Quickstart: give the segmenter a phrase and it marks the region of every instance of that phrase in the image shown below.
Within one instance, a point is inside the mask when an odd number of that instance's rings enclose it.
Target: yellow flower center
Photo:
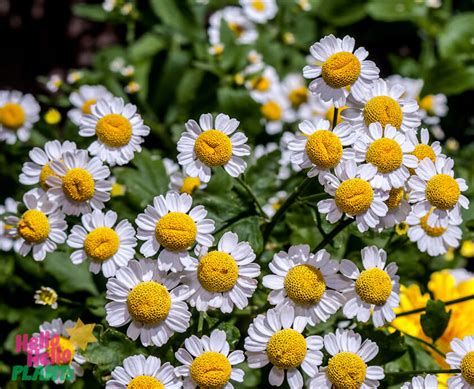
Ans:
[[[326,111],[325,115],[325,119],[327,120],[332,124],[334,116],[334,111],[335,107],[333,106],[332,106]],[[338,114],[336,125],[341,123],[343,121],[341,115],[345,108],[346,110],[347,106],[343,106],[343,107],[339,109]]]
[[[382,138],[374,141],[368,148],[366,156],[366,161],[372,164],[382,173],[389,173],[397,169],[401,166],[403,158],[403,153],[401,147],[394,139]]]
[[[58,176],[50,167],[48,162],[47,164],[45,164],[41,170],[39,179],[40,183],[40,185],[44,191],[46,191],[50,189],[49,185],[46,182],[47,178],[51,176],[59,177]]]
[[[234,259],[229,254],[218,251],[212,251],[202,257],[199,262],[197,273],[200,284],[209,292],[220,293],[230,291],[235,285],[238,278],[238,267]]]
[[[290,91],[288,97],[293,106],[297,107],[306,102],[308,98],[308,91],[306,87],[305,86],[301,86]]]
[[[171,307],[171,297],[166,287],[154,281],[146,281],[138,284],[131,290],[127,298],[128,311],[134,320],[146,324],[156,324],[161,322],[167,317]]]
[[[395,231],[397,235],[402,236],[406,234],[407,234],[409,227],[410,226],[406,223],[403,222],[398,224],[395,227]]]
[[[112,184],[111,195],[111,197],[117,197],[122,196],[124,195],[126,191],[126,187],[123,185],[116,182]]]
[[[419,105],[420,109],[422,109],[428,112],[428,113],[432,113],[433,107],[433,95],[428,95],[424,97],[419,101]]]
[[[276,121],[281,119],[283,111],[282,108],[277,102],[271,100],[263,104],[260,108],[261,114],[267,119],[271,121]]]
[[[85,101],[82,107],[82,110],[83,114],[91,114],[91,106],[95,104],[96,104],[97,100],[95,99],[89,99]]]
[[[461,362],[461,366],[460,367],[462,376],[470,385],[474,385],[474,351],[469,351],[464,357]]]
[[[57,293],[53,290],[48,289],[46,288],[42,288],[40,293],[38,297],[40,301],[41,301],[47,305],[51,305],[55,303],[56,302],[58,297]]]
[[[252,0],[251,5],[255,10],[259,12],[263,12],[266,8],[265,1],[261,0]]]
[[[108,227],[99,227],[90,232],[86,237],[84,243],[84,249],[87,255],[97,261],[104,261],[113,256],[119,249],[120,241],[118,234],[112,229]]]
[[[452,208],[457,202],[461,194],[459,186],[454,178],[446,174],[437,174],[428,180],[426,188],[426,197],[432,206],[442,210],[446,210]]]
[[[261,92],[264,92],[268,90],[270,86],[270,80],[267,78],[263,76],[260,76],[255,78],[251,81],[252,89],[257,90]]]
[[[425,158],[429,158],[433,163],[436,161],[436,155],[432,148],[428,145],[424,144],[418,144],[417,146],[416,144],[414,151],[411,153],[414,155],[418,158],[419,161],[421,161]]]
[[[191,365],[190,370],[191,377],[194,382],[197,383],[200,388],[211,389],[215,389],[222,388],[230,379],[232,368],[230,363],[224,355],[220,353],[212,351],[207,351],[194,359]]]
[[[0,123],[9,129],[13,130],[17,130],[24,124],[26,116],[23,108],[19,104],[15,103],[7,103],[2,107],[0,109]]]
[[[318,303],[321,299],[326,289],[326,286],[324,278],[320,270],[310,265],[298,265],[289,270],[284,281],[284,287],[289,298],[296,303],[300,305],[312,305]]]
[[[38,210],[27,210],[22,216],[22,217],[18,223],[18,232],[21,237],[26,241],[30,243],[39,243],[44,241],[48,237],[50,230],[50,225],[47,216],[42,212]]]
[[[385,271],[378,268],[370,268],[372,269],[365,270],[360,274],[355,283],[355,288],[356,292],[362,300],[370,304],[378,305],[382,305],[386,302],[390,295],[392,290],[392,283],[390,277]]]
[[[53,351],[53,345],[50,344],[47,349],[47,353],[50,359],[54,359],[55,364],[66,365],[70,364],[73,359],[75,352],[75,348],[71,341],[65,337],[59,336],[59,345],[55,346]],[[70,359],[65,361],[62,360],[64,351],[69,350],[70,354]],[[61,359],[57,357],[59,353],[61,355]],[[60,352],[57,352],[59,348]]]
[[[369,100],[366,104],[363,111],[364,120],[367,126],[373,123],[377,122],[381,124],[384,129],[387,124],[389,124],[398,129],[401,127],[403,117],[403,113],[398,102],[392,98],[387,96],[376,96]]]
[[[326,373],[328,378],[336,389],[359,389],[365,379],[366,371],[367,366],[361,358],[357,354],[350,352],[341,352],[329,359]]]
[[[112,147],[120,147],[128,144],[132,136],[132,126],[128,119],[119,114],[109,114],[99,119],[96,125],[96,133],[99,140],[106,145]]]
[[[182,193],[186,193],[191,195],[200,185],[200,181],[198,177],[190,177],[188,176],[183,179],[183,183],[180,189],[181,194]]]
[[[339,138],[332,132],[328,130],[318,130],[307,137],[306,152],[311,162],[319,168],[326,169],[334,168],[341,160],[343,152],[342,144]]]
[[[57,109],[51,108],[45,113],[44,118],[45,122],[51,125],[53,125],[58,124],[61,120],[61,116],[60,112]]]
[[[293,329],[290,328],[284,329],[277,332],[272,335],[267,344],[267,350],[266,348],[267,355],[271,363],[279,368],[284,369],[296,368],[301,365],[306,355],[307,349],[306,341],[302,334]]]
[[[360,75],[361,66],[360,62],[354,54],[347,52],[339,52],[330,56],[322,65],[322,77],[326,83],[328,85],[332,88],[341,88],[349,86],[355,83]]]
[[[127,389],[165,389],[165,386],[157,379],[151,376],[144,375],[140,375],[133,378],[127,385]]]
[[[236,37],[240,37],[245,30],[245,28],[237,23],[233,22],[228,22],[228,25],[229,29],[233,32]]]
[[[404,191],[403,188],[392,188],[389,193],[389,197],[385,202],[385,203],[389,209],[393,209],[397,208],[400,204],[402,200],[404,195]]]
[[[428,223],[428,219],[432,211],[431,209],[426,215],[421,218],[420,219],[420,225],[427,235],[431,237],[438,237],[442,235],[443,235],[446,230],[446,228],[440,227],[434,227],[429,225]]]
[[[95,190],[95,185],[94,180],[91,174],[86,170],[82,168],[72,168],[62,177],[63,185],[62,185],[64,194],[70,199],[77,202],[84,202],[89,200],[93,198]]]
[[[373,199],[374,194],[372,188],[368,182],[359,178],[352,178],[341,183],[337,189],[335,195],[335,201],[338,208],[350,215],[357,215],[366,211],[369,209]]]
[[[232,157],[232,144],[229,137],[219,130],[211,129],[213,130],[208,130],[200,134],[196,140],[194,147],[194,151],[198,159],[206,165],[209,166],[221,166],[226,164]]]
[[[162,217],[156,224],[155,233],[156,238],[160,244],[164,246],[167,249],[173,251],[181,251],[186,249],[194,243],[197,235],[197,226],[193,219],[187,214],[179,212],[170,212]]]

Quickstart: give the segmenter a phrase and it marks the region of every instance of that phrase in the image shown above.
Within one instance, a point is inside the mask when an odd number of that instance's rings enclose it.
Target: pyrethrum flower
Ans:
[[[402,386],[401,389],[433,389],[438,388],[438,381],[436,375],[431,375],[429,374],[423,377],[421,376],[412,377],[414,378],[409,382],[405,382]]]
[[[72,152],[76,150],[76,146],[75,142],[65,141],[62,143],[57,140],[46,142],[43,149],[36,147],[29,152],[29,156],[32,162],[28,162],[24,163],[19,179],[20,183],[24,185],[34,185],[39,184],[44,191],[48,191],[49,187],[46,183],[47,177],[55,175],[50,166],[51,161],[61,161],[65,152]]]
[[[284,123],[289,123],[294,122],[296,115],[289,100],[279,86],[277,86],[269,91],[268,96],[261,102],[260,111],[262,118],[262,122],[264,123],[266,131],[270,136],[282,132]]]
[[[395,226],[405,222],[411,210],[411,207],[406,198],[406,190],[405,186],[397,188],[392,188],[388,193],[388,198],[384,201],[388,208],[388,213],[384,216],[379,218],[379,223],[376,228],[379,232],[384,229],[391,228]]]
[[[399,294],[400,289],[399,278],[396,274],[398,268],[396,264],[392,262],[386,266],[386,260],[387,256],[385,251],[374,246],[370,246],[361,250],[362,261],[364,269],[361,273],[356,265],[350,260],[342,260],[340,266],[340,272],[350,279],[350,286],[344,290],[344,295],[346,299],[343,310],[344,315],[349,318],[357,317],[358,321],[367,322],[371,315],[375,327],[380,327],[384,325],[385,321],[390,323],[396,317],[393,309],[398,307],[400,299]]]
[[[388,208],[384,201],[389,197],[380,191],[375,191],[368,181],[361,178],[357,171],[357,164],[352,160],[348,160],[340,164],[333,175],[329,173],[325,176],[327,183],[325,187],[325,191],[335,198],[321,201],[318,204],[318,211],[324,214],[327,214],[326,218],[330,223],[334,223],[340,219],[345,214],[351,218],[355,218],[358,229],[362,232],[366,231],[370,228],[375,228],[381,218],[387,214]]]
[[[268,217],[272,217],[286,200],[288,196],[287,192],[283,191],[278,191],[275,195],[275,196],[269,198],[268,201],[262,208],[265,213]]]
[[[357,135],[347,123],[343,123],[330,130],[330,123],[326,120],[319,120],[316,124],[306,120],[299,124],[299,129],[302,134],[295,137],[294,141],[289,144],[289,148],[293,153],[291,157],[292,162],[297,164],[303,169],[310,168],[307,174],[310,177],[319,177],[320,184],[325,184],[324,178],[326,173],[335,168],[344,160],[353,159],[355,154],[352,149],[342,147],[352,145],[355,140]]]
[[[86,259],[90,259],[89,270],[96,275],[101,269],[104,277],[110,277],[115,275],[118,268],[126,265],[134,256],[137,243],[135,235],[135,230],[128,220],[122,220],[114,227],[117,221],[117,213],[113,211],[109,210],[105,214],[99,210],[94,210],[93,212],[82,216],[82,225],[75,225],[72,229],[67,241],[67,245],[77,250],[71,254],[71,261],[75,264],[83,263]]]
[[[180,284],[180,275],[163,272],[158,270],[156,261],[141,259],[140,261],[134,260],[129,261],[127,266],[119,269],[114,277],[108,279],[106,297],[112,301],[105,305],[107,323],[113,327],[121,327],[128,323],[127,336],[134,340],[140,337],[141,343],[145,346],[155,345],[162,347],[175,332],[182,333],[188,328],[191,315],[184,300],[183,288]]]
[[[429,158],[434,164],[439,156],[446,157],[442,153],[442,149],[439,141],[432,142],[431,146],[429,143],[429,131],[425,128],[421,128],[420,135],[421,143],[418,139],[416,131],[412,130],[407,132],[405,135],[409,138],[410,142],[414,144],[415,148],[412,153],[412,154],[416,156],[419,162],[425,158]],[[414,169],[410,172],[414,173]]]
[[[279,81],[278,75],[274,67],[261,63],[257,63],[248,66],[243,73],[248,78],[245,82],[245,87],[249,90],[251,98],[260,103],[264,102],[270,98],[272,93],[278,85]]]
[[[450,345],[453,351],[448,353],[447,352],[446,361],[452,369],[460,369],[462,373],[448,379],[448,387],[454,389],[471,389],[474,385],[474,336],[465,336],[462,340],[457,338],[453,339]]]
[[[209,337],[205,335],[201,338],[193,335],[184,341],[185,348],[180,348],[175,354],[176,359],[184,365],[175,368],[175,374],[184,378],[184,387],[188,389],[201,388],[211,388],[232,389],[233,386],[230,381],[243,382],[244,376],[244,371],[233,366],[243,362],[245,358],[242,350],[236,350],[229,353],[230,346],[226,339],[226,333],[221,330],[213,330]]]
[[[307,322],[303,317],[295,317],[293,306],[286,306],[279,310],[275,309],[268,310],[266,315],[261,314],[256,317],[250,326],[245,341],[245,347],[249,367],[259,369],[270,363],[273,365],[269,377],[269,383],[274,386],[281,386],[286,376],[290,389],[299,389],[303,387],[303,378],[299,368],[301,367],[309,377],[314,377],[318,371],[318,366],[322,363],[323,355],[321,351],[323,344],[323,339],[319,336],[310,336],[305,338],[302,334]]]
[[[212,114],[204,114],[200,116],[199,124],[193,120],[187,121],[185,125],[186,129],[178,142],[177,148],[179,152],[178,157],[178,161],[185,169],[187,174],[193,177],[198,177],[202,182],[207,183],[211,177],[211,167],[215,167],[222,166],[229,175],[236,177],[243,173],[248,164],[240,157],[250,155],[250,147],[246,144],[247,138],[243,133],[239,132],[233,133],[238,129],[239,121],[224,114],[217,115],[214,122]]]
[[[22,143],[29,139],[32,126],[39,120],[40,107],[35,98],[30,94],[23,95],[20,91],[0,91],[0,141],[4,141],[8,144],[14,144],[19,139]]]
[[[339,309],[344,301],[343,295],[337,291],[347,288],[348,284],[338,273],[339,265],[337,261],[330,259],[329,253],[325,250],[319,250],[316,254],[312,254],[308,245],[298,245],[289,247],[288,253],[281,251],[275,255],[269,265],[272,274],[263,277],[263,285],[272,290],[268,297],[268,301],[278,309],[285,306],[290,306],[294,308],[295,316],[300,316],[308,319],[309,324],[314,325],[321,321],[325,321]]]
[[[274,18],[278,10],[278,7],[275,0],[239,0],[240,4],[242,7],[244,12],[250,20],[256,23],[262,24]]]
[[[192,203],[192,197],[185,193],[168,192],[165,196],[161,195],[154,198],[153,205],[148,205],[144,212],[138,215],[136,222],[138,226],[137,238],[145,241],[139,250],[145,257],[152,257],[163,247],[158,257],[158,265],[161,270],[181,271],[186,266],[190,265],[192,261],[187,250],[196,243],[209,247],[213,245],[213,238],[211,234],[214,230],[214,221],[205,218],[208,213],[201,204],[191,209]]]
[[[415,171],[417,176],[412,176],[408,182],[411,189],[409,200],[413,204],[413,212],[417,217],[421,218],[430,213],[427,221],[428,225],[435,227],[447,227],[449,223],[458,225],[462,222],[461,211],[461,207],[467,209],[469,205],[469,199],[460,193],[467,190],[468,188],[464,179],[460,178],[455,179],[453,170],[454,162],[451,158],[438,157],[434,163],[428,158],[423,159]]]
[[[199,177],[191,177],[187,175],[184,168],[183,169],[173,161],[167,158],[163,158],[163,162],[166,172],[169,177],[169,189],[175,191],[179,193],[186,193],[190,195],[194,193],[196,189],[202,189],[206,188],[207,184],[201,182]]]
[[[111,373],[112,379],[106,382],[106,389],[134,389],[149,388],[178,389],[182,387],[182,381],[174,375],[174,367],[168,362],[162,364],[161,359],[154,356],[135,355],[123,360],[122,366],[117,366]]]
[[[206,311],[210,308],[218,308],[224,313],[231,313],[235,305],[239,309],[244,309],[248,304],[248,300],[253,294],[257,286],[256,278],[260,273],[260,266],[254,262],[256,255],[248,242],[239,242],[237,233],[227,232],[220,238],[216,251],[209,251],[207,247],[196,247],[196,253],[199,259],[191,258],[192,263],[187,266],[182,281],[188,288],[190,296],[187,301],[199,311]]]
[[[83,116],[91,114],[91,109],[98,101],[103,100],[109,101],[114,97],[103,85],[83,85],[76,91],[71,93],[69,99],[74,108],[68,111],[68,117],[73,123],[79,126]]]
[[[370,84],[379,77],[379,70],[372,61],[366,61],[368,53],[362,46],[354,51],[355,39],[346,35],[342,40],[330,34],[314,44],[310,48],[310,53],[317,62],[313,65],[304,66],[303,73],[304,77],[310,79],[314,79],[309,86],[310,91],[318,95],[323,101],[331,101],[336,107],[340,108],[344,106],[350,89],[351,93],[361,98]]]
[[[242,44],[248,44],[254,42],[259,36],[254,24],[246,17],[241,8],[233,6],[228,6],[212,14],[209,19],[209,23],[208,34],[211,45],[215,45],[221,43],[220,31],[222,22],[225,22],[234,35],[237,43]]]
[[[9,232],[13,227],[11,224],[5,223],[4,219],[11,214],[16,214],[18,211],[18,207],[19,203],[12,198],[6,198],[4,205],[0,205],[0,250],[7,252],[13,248],[17,253],[21,246],[21,242],[17,236],[12,236]]]
[[[106,161],[110,165],[124,165],[134,158],[134,152],[141,152],[141,145],[144,141],[144,137],[148,135],[150,131],[149,127],[143,124],[143,120],[137,112],[136,106],[129,103],[126,104],[122,98],[116,97],[108,101],[101,100],[91,107],[91,113],[82,117],[79,134],[85,137],[97,136],[97,139],[88,148],[89,152],[94,156],[99,156],[102,161]]]
[[[13,216],[8,216],[5,222],[13,227],[7,233],[13,237],[17,237],[21,245],[18,252],[21,256],[27,256],[31,250],[34,260],[39,261],[45,260],[46,254],[56,250],[58,244],[65,243],[67,225],[64,214],[58,210],[57,204],[49,200],[46,194],[41,189],[34,189],[23,195],[23,202],[27,209],[21,217]]]
[[[288,74],[283,80],[281,85],[282,89],[286,94],[288,99],[293,107],[293,108],[297,109],[303,104],[307,103],[310,94],[305,82],[304,78],[299,74]]]
[[[110,192],[113,184],[105,179],[110,176],[110,171],[108,167],[103,165],[98,157],[90,158],[86,150],[76,150],[78,151],[64,153],[62,161],[52,161],[49,166],[54,174],[50,175],[46,180],[46,184],[51,188],[47,191],[51,199],[59,204],[66,215],[78,215],[86,213],[90,213],[92,209],[102,209],[104,205],[110,198]]]
[[[49,287],[47,287],[41,286],[41,288],[35,292],[34,299],[36,304],[43,305],[49,305],[52,309],[56,309],[58,305],[57,302],[58,296],[57,292],[53,289]]]
[[[335,333],[330,333],[324,337],[324,347],[331,356],[326,367],[321,368],[314,378],[309,381],[308,388],[313,389],[330,388],[334,387],[339,388],[350,388],[371,389],[379,386],[379,380],[385,377],[382,367],[376,366],[368,366],[367,362],[371,361],[377,354],[379,349],[376,343],[368,339],[363,342],[360,335],[350,330],[345,330],[337,329]]]

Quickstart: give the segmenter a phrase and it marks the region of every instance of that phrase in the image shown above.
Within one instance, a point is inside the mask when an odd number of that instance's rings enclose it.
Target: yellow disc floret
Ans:
[[[104,261],[113,256],[119,249],[120,241],[118,234],[111,228],[107,227],[99,227],[90,232],[86,237],[84,243],[84,250],[88,256],[92,258],[97,261]]]
[[[228,253],[217,251],[211,251],[202,257],[199,262],[197,273],[200,284],[209,292],[220,293],[228,291],[234,287],[238,278],[238,267],[234,259]]]
[[[416,144],[414,151],[411,153],[414,155],[418,158],[419,161],[421,161],[425,158],[429,158],[434,164],[436,160],[436,155],[433,149],[429,145],[423,144],[418,144],[417,146]]]
[[[245,28],[241,25],[237,23],[233,22],[228,22],[228,26],[229,28],[234,34],[237,38],[241,36],[244,31],[245,33]]]
[[[257,77],[256,77],[251,80],[251,85],[252,89],[262,92],[264,92],[268,90],[271,84],[270,85],[270,80],[266,77],[262,75]]]
[[[337,189],[335,195],[335,201],[338,208],[350,215],[358,215],[368,210],[372,202],[374,194],[372,188],[368,182],[359,178],[352,178],[341,183]]]
[[[284,329],[277,332],[272,335],[267,344],[267,350],[266,348],[267,355],[271,363],[281,369],[288,369],[295,368],[301,365],[306,355],[307,349],[306,341],[302,334],[295,330],[290,328]]]
[[[66,174],[62,177],[63,184],[62,186],[64,194],[70,199],[77,202],[84,202],[93,198],[95,190],[95,185],[94,180],[90,172],[82,168],[73,168],[68,170]]]
[[[366,104],[363,111],[364,120],[367,126],[373,123],[377,122],[381,124],[384,129],[387,124],[389,124],[398,129],[402,126],[403,114],[400,105],[396,100],[388,96],[376,96],[369,100]]]
[[[404,193],[404,192],[403,188],[392,188],[389,193],[389,197],[385,202],[385,203],[389,209],[394,209],[398,207],[403,199]]]
[[[151,376],[144,375],[140,375],[135,377],[127,384],[127,389],[165,389],[165,386],[157,379]]]
[[[259,12],[263,12],[266,8],[266,6],[265,1],[261,0],[252,0],[251,3],[252,8]]]
[[[82,109],[82,113],[85,114],[91,114],[91,106],[95,104],[96,104],[97,100],[95,99],[87,99],[83,104]]]
[[[377,268],[370,268],[372,269],[365,270],[360,274],[355,283],[355,288],[356,292],[362,300],[370,304],[378,305],[382,305],[386,302],[390,295],[392,290],[392,283],[390,277],[384,270]]]
[[[447,210],[455,206],[460,196],[461,192],[458,184],[454,178],[446,174],[437,174],[428,180],[426,188],[426,197],[432,206],[442,210]]]
[[[285,278],[284,283],[285,290],[289,298],[294,302],[300,305],[313,305],[320,301],[326,289],[326,286],[324,278],[320,270],[310,265],[298,265],[289,270]]]
[[[426,215],[420,218],[420,225],[421,227],[428,236],[433,237],[438,237],[443,235],[446,230],[447,229],[442,227],[436,226],[430,226],[428,223],[428,219],[433,210],[432,208]]]
[[[366,155],[366,160],[377,168],[380,173],[389,173],[397,169],[401,166],[403,158],[403,153],[400,145],[394,139],[382,138],[374,141],[368,148]]]
[[[7,103],[0,108],[0,123],[7,128],[12,130],[16,130],[23,126],[25,122],[26,117],[25,112],[21,105],[14,103]]]
[[[129,120],[120,114],[108,114],[101,118],[96,125],[96,135],[101,142],[110,147],[120,147],[128,144],[132,136],[132,126]]]
[[[271,100],[263,104],[260,108],[260,110],[263,116],[268,120],[273,121],[277,121],[281,119],[282,118],[283,110],[281,106],[276,102],[272,100]]]
[[[333,126],[334,112],[334,106],[332,106],[326,111],[325,115],[325,119],[328,120]],[[343,120],[341,115],[345,108],[346,110],[347,106],[343,106],[342,108],[339,108],[338,113],[336,124],[336,125],[341,123]]]
[[[167,317],[171,307],[171,297],[166,287],[154,281],[146,281],[138,284],[131,290],[127,298],[128,311],[134,320],[146,324],[156,324],[162,321]]]
[[[164,246],[167,249],[173,251],[181,251],[186,249],[192,245],[195,242],[197,234],[197,226],[193,219],[187,214],[179,212],[170,212],[162,217],[156,224],[155,232],[156,238],[160,244]]]
[[[186,193],[191,195],[201,184],[199,177],[190,177],[188,176],[183,179],[183,181],[182,185],[180,189],[180,193]]]
[[[348,352],[341,352],[329,359],[326,374],[335,389],[359,389],[365,379],[367,367],[361,357],[354,353]]]
[[[306,146],[306,152],[311,162],[319,168],[324,169],[330,169],[335,167],[341,160],[343,152],[342,144],[339,138],[333,132],[326,130],[319,130],[308,136]]]
[[[460,368],[462,377],[471,385],[474,385],[474,351],[470,351],[462,359]]]
[[[332,88],[341,88],[350,86],[356,82],[360,74],[361,68],[361,64],[357,57],[353,54],[348,52],[339,52],[330,56],[322,65],[322,77],[326,83],[328,85]]]
[[[49,165],[49,163],[46,163],[41,170],[39,180],[40,185],[44,191],[46,191],[50,188],[46,181],[48,177],[53,176],[58,177],[58,175],[53,171]]]
[[[306,102],[308,98],[308,90],[305,86],[301,86],[290,91],[288,95],[288,97],[293,106],[297,107]]]
[[[54,359],[54,364],[67,365],[72,361],[75,353],[75,348],[71,341],[65,337],[59,336],[59,345],[51,345],[51,341],[46,351],[50,359]],[[62,360],[63,356],[65,357],[64,353],[67,349],[70,353],[70,358],[67,360]],[[61,358],[57,357],[61,354]]]
[[[18,232],[21,237],[26,241],[30,243],[39,243],[44,241],[48,237],[50,230],[50,225],[47,216],[42,212],[38,210],[33,209],[25,212],[18,223]]]
[[[211,351],[207,351],[194,359],[190,368],[190,374],[192,379],[200,388],[213,389],[218,389],[223,387],[229,380],[231,375],[232,369],[231,365],[227,358],[221,353]]]
[[[419,101],[419,105],[420,109],[427,111],[430,114],[434,113],[433,112],[433,104],[434,98],[433,100],[433,95],[428,95],[424,97]]]
[[[213,129],[212,130],[208,130],[200,134],[196,140],[194,147],[194,151],[198,159],[206,165],[209,166],[221,166],[226,164],[232,157],[232,144],[229,137],[221,131]]]

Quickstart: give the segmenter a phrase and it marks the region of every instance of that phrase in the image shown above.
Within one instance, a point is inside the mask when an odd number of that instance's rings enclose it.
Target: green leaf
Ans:
[[[155,33],[151,32],[148,32],[143,35],[132,45],[129,48],[128,54],[131,61],[139,61],[151,57],[155,55],[166,47],[167,43],[165,39]]]
[[[439,338],[442,336],[448,325],[451,316],[451,312],[447,312],[444,302],[440,301],[429,300],[426,306],[425,313],[421,315],[420,320],[424,333],[429,337],[435,342]]]
[[[424,96],[428,94],[442,93],[448,95],[458,94],[470,89],[474,88],[474,66],[466,66],[461,62],[453,59],[449,60],[439,60],[436,65],[427,69],[424,75],[424,87],[421,95]]]
[[[93,21],[98,22],[102,22],[106,21],[109,17],[109,13],[103,9],[102,5],[90,4],[74,4],[72,8],[73,14],[76,16]]]
[[[215,328],[225,331],[227,340],[230,346],[233,347],[236,345],[240,338],[240,332],[238,328],[233,324],[228,322],[222,322]]]
[[[439,52],[442,58],[446,58],[464,56],[468,58],[474,58],[473,50],[474,34],[474,12],[468,12],[452,17],[445,26],[438,38],[438,42]]]
[[[257,254],[263,250],[263,237],[261,232],[260,227],[261,218],[254,216],[243,218],[229,226],[226,230],[229,230],[238,234],[239,238],[239,241],[248,241],[252,247]],[[220,237],[216,236],[216,241]]]
[[[366,0],[354,0],[350,1],[344,0],[322,0],[318,8],[320,17],[330,24],[338,26],[343,26],[351,24],[363,19],[366,15]]]
[[[259,158],[256,163],[249,168],[245,177],[247,183],[249,184],[256,195],[262,202],[268,200],[268,198],[274,195],[278,189],[279,183],[276,177],[278,173],[280,166],[278,162],[281,155],[279,151],[276,150]]]
[[[405,337],[401,335],[398,330],[388,335],[386,332],[367,327],[356,330],[361,334],[363,339],[367,338],[376,343],[379,347],[379,351],[376,357],[371,362],[371,364],[378,365],[383,365],[391,361],[393,361],[399,358],[408,351],[405,341]]]
[[[427,8],[423,3],[419,4],[412,0],[370,0],[367,5],[367,12],[373,19],[388,22],[412,20],[426,16]]]

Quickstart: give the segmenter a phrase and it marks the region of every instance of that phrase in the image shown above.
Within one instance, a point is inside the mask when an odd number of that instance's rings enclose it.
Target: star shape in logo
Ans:
[[[84,324],[80,318],[79,318],[75,324],[75,326],[71,328],[67,328],[66,331],[70,336],[70,341],[77,346],[83,350],[85,350],[90,342],[91,343],[97,342],[97,338],[93,334],[93,330],[96,324]]]

